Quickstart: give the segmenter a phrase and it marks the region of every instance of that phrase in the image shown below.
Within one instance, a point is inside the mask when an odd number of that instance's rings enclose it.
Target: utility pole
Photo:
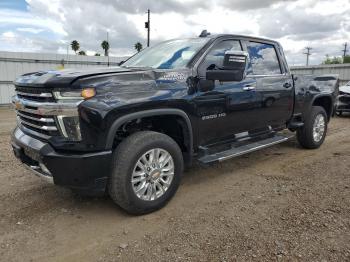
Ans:
[[[347,54],[347,43],[348,42],[344,43],[344,49],[342,50],[343,52],[343,60]]]
[[[147,30],[147,47],[149,47],[150,43],[150,10],[148,9],[147,13],[148,15],[148,19],[146,23],[145,21],[145,27]]]
[[[310,65],[309,64],[309,56],[311,55],[310,51],[313,49],[310,47],[305,47],[305,48],[307,51],[302,54],[305,54],[306,56],[306,66]]]
[[[107,50],[107,64],[108,68],[110,64],[109,57],[109,50]],[[108,47],[110,47],[109,42],[109,34],[107,30],[107,39]]]

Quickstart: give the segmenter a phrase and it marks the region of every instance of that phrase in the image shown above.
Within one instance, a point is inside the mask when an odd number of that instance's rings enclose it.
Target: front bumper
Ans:
[[[64,186],[77,190],[84,194],[95,195],[99,195],[104,194],[111,169],[111,165],[112,151],[107,151],[88,153],[80,153],[58,152],[49,144],[25,134],[20,128],[17,127],[13,132],[11,142],[15,155],[27,168],[31,169],[34,173],[47,181],[57,185]]]

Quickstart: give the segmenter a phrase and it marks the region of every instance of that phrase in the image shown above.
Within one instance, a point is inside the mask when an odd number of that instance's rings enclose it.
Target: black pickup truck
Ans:
[[[109,194],[115,203],[130,213],[139,214],[151,212],[164,206],[176,192],[184,169],[196,161],[205,164],[228,159],[285,141],[290,138],[283,129],[294,131],[301,146],[310,149],[318,148],[324,141],[329,120],[333,114],[338,85],[337,79],[318,85],[317,81],[290,73],[281,45],[271,40],[237,35],[211,35],[204,33],[199,37],[166,41],[144,50],[128,59],[118,67],[100,68],[92,70],[71,70],[38,72],[23,75],[15,81],[16,93],[12,100],[17,113],[18,124],[12,135],[12,146],[16,156],[37,175],[55,184],[68,187],[83,194]]]

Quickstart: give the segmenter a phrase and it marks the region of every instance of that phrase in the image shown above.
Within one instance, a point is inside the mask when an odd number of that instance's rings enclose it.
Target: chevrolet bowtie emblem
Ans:
[[[21,102],[17,101],[15,103],[15,108],[16,110],[20,110],[23,109],[23,106]]]

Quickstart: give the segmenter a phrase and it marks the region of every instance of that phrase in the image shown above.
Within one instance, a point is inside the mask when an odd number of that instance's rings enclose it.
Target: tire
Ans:
[[[121,142],[112,155],[113,167],[108,186],[110,196],[115,203],[129,213],[139,215],[149,213],[159,209],[166,205],[169,200],[174,196],[179,186],[184,166],[182,153],[180,148],[176,142],[168,136],[163,134],[151,131],[141,131],[131,135]],[[154,168],[147,164],[152,162],[151,156],[158,155],[160,160],[154,164],[160,163],[157,169],[147,172],[141,171]],[[171,157],[163,169],[159,168],[164,162],[159,161],[167,157],[169,154]],[[148,184],[154,185],[151,190],[147,187],[145,192],[141,193]],[[143,181],[132,184],[131,179]],[[174,171],[163,171],[168,169]],[[171,183],[168,187],[166,183]],[[139,195],[135,192],[139,190]],[[136,175],[141,173],[145,175]],[[159,190],[163,187],[163,191]],[[135,166],[138,162],[138,167]]]
[[[324,141],[326,136],[327,130],[328,117],[326,112],[323,107],[317,106],[313,106],[311,110],[310,114],[305,121],[303,127],[297,130],[297,139],[300,145],[305,148],[310,149],[315,149],[320,147]],[[323,118],[324,122],[324,126],[319,128],[319,129],[314,130],[314,127],[316,120],[322,118]],[[314,131],[317,133],[317,130],[320,130],[323,129],[323,134],[319,133],[319,135],[315,137],[314,135]]]

